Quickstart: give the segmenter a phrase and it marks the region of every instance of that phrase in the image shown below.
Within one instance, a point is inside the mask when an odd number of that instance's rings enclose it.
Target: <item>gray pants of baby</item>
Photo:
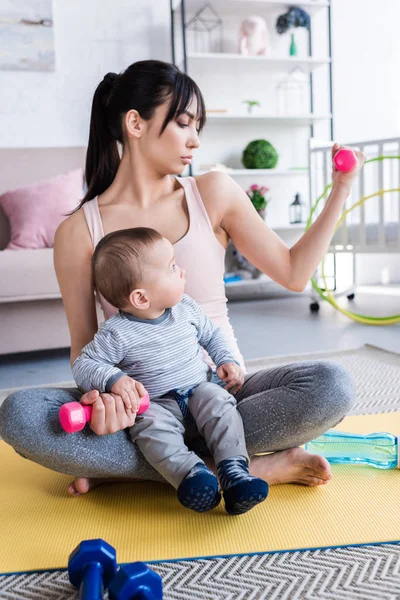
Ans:
[[[326,361],[306,361],[295,363],[276,365],[246,376],[242,389],[236,394],[237,408],[243,420],[247,449],[250,456],[258,453],[279,451],[301,445],[317,437],[340,422],[352,407],[355,399],[355,386],[351,377],[340,364]],[[59,422],[59,410],[63,403],[80,400],[82,393],[76,388],[33,388],[17,391],[6,398],[0,408],[0,436],[22,456],[50,469],[77,477],[128,477],[143,480],[165,481],[160,475],[144,458],[137,446],[133,444],[127,430],[107,435],[97,436],[87,425],[82,431],[72,434],[64,433]],[[190,443],[189,447],[201,456],[209,453],[202,437],[198,434]]]
[[[242,418],[237,410],[235,397],[215,383],[205,382],[197,386],[187,400],[187,406],[193,419],[185,419],[175,398],[167,395],[152,401],[148,410],[137,417],[135,425],[129,430],[131,438],[137,445],[146,459],[176,490],[182,481],[192,468],[201,461],[196,453],[188,449],[187,443],[200,434],[204,440],[216,464],[223,460],[238,456],[242,456],[249,460],[246,448]]]

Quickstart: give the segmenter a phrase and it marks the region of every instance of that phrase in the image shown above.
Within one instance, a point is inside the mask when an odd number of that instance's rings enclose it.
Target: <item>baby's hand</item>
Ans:
[[[124,403],[126,409],[130,409],[135,413],[139,410],[140,402],[140,398],[145,395],[146,391],[143,385],[132,378],[128,376],[122,376],[111,386],[111,392],[121,397]]]
[[[234,363],[226,363],[217,367],[217,374],[222,381],[226,382],[225,390],[232,391],[233,394],[240,390],[243,385],[244,381],[244,375],[242,370],[238,364]]]

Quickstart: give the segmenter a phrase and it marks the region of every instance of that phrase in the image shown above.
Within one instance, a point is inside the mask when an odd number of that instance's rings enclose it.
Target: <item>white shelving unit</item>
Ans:
[[[214,164],[221,163],[230,168],[228,172],[245,190],[253,183],[269,186],[272,201],[267,210],[267,220],[273,229],[287,234],[301,233],[302,226],[290,226],[289,221],[289,204],[293,201],[295,193],[300,192],[305,202],[309,200],[308,138],[313,137],[328,138],[332,136],[332,65],[330,41],[331,5],[328,0],[305,0],[295,3],[278,0],[171,0],[173,60],[198,83],[205,97],[207,112],[207,124],[201,139],[201,147],[196,153],[191,172],[194,176],[202,174]],[[187,24],[208,3],[223,22],[223,48],[210,47],[206,49],[190,47]],[[271,51],[265,56],[244,56],[238,52],[239,31],[242,20],[251,15],[259,15],[266,19],[270,30]],[[297,69],[301,70],[308,84],[309,98],[309,111],[282,113],[277,101],[278,82]],[[246,144],[255,139],[268,139],[280,153],[277,169],[243,169],[241,156]],[[290,36],[274,34],[276,18],[294,5],[307,11],[311,19],[310,31],[294,29],[299,49],[298,56],[289,56]],[[248,113],[244,102],[250,99],[261,100],[261,105]],[[329,80],[320,86],[317,99],[313,81],[320,76]],[[314,19],[317,19],[319,39],[329,43],[316,44],[313,34]],[[327,33],[320,34],[321,22]],[[325,102],[319,102],[321,95],[325,97]]]

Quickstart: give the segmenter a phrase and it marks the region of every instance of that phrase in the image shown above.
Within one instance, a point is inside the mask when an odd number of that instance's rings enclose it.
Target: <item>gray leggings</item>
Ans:
[[[333,362],[306,361],[270,368],[247,376],[243,388],[236,396],[244,427],[249,456],[262,452],[277,451],[301,445],[315,438],[341,421],[351,407],[355,399],[355,385],[343,367]],[[77,389],[37,388],[15,392],[6,399],[0,409],[0,436],[22,456],[55,471],[81,477],[129,477],[150,480],[165,481],[145,460],[139,449],[131,441],[127,430],[103,436],[96,436],[87,425],[83,431],[73,434],[64,433],[59,425],[58,414],[61,404],[80,399],[81,394]],[[207,449],[201,437],[191,442],[190,447],[200,455],[207,454]]]

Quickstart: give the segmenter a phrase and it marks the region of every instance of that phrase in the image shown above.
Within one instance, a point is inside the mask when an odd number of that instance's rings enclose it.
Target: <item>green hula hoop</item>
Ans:
[[[400,314],[386,317],[375,317],[359,314],[345,309],[339,306],[332,293],[328,288],[325,272],[325,255],[321,262],[322,270],[322,276],[324,283],[325,291],[319,287],[314,276],[311,280],[313,288],[323,300],[327,301],[335,308],[344,315],[358,322],[370,325],[390,325],[400,322]],[[363,197],[349,208],[343,212],[335,227],[334,234],[351,211],[371,198],[392,192],[400,192],[400,188],[394,188],[392,189],[383,189],[373,194]],[[310,213],[305,229],[306,232],[311,226],[313,221],[313,216],[319,204],[327,195],[333,184],[328,184],[325,188],[312,207]],[[380,156],[366,161],[365,164],[386,159],[400,159],[400,156]]]

